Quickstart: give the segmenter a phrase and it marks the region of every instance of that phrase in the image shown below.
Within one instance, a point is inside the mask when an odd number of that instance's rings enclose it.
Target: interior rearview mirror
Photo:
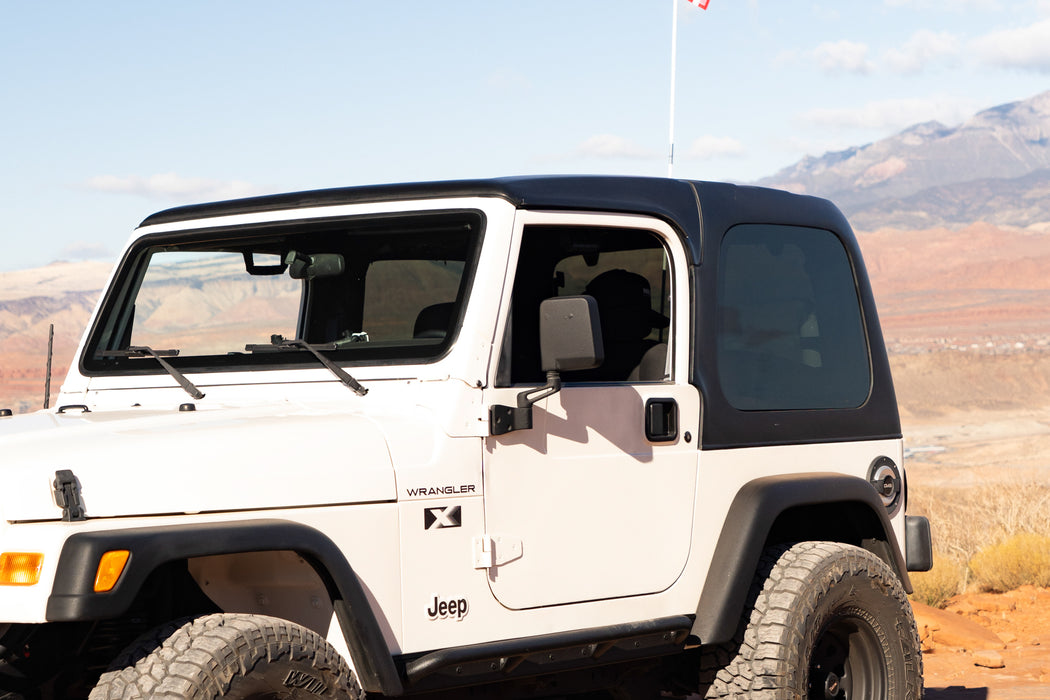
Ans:
[[[302,279],[311,280],[315,278],[333,277],[342,274],[345,269],[345,260],[341,254],[327,253],[307,254],[292,250],[285,257],[284,262],[288,267],[289,275],[294,279]]]

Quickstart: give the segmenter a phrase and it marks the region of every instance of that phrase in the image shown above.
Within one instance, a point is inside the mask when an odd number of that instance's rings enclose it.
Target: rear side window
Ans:
[[[871,387],[871,370],[861,309],[850,260],[839,238],[829,231],[802,227],[766,225],[739,225],[727,231],[720,250],[718,300],[718,373],[723,391],[732,407],[743,410],[853,409],[865,403]]]

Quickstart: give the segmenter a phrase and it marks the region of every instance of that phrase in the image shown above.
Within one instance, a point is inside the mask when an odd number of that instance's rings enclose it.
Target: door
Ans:
[[[488,572],[491,591],[504,606],[519,609],[653,593],[669,588],[680,575],[689,553],[697,477],[700,400],[697,390],[686,381],[685,344],[675,341],[688,326],[684,253],[665,226],[651,223],[645,229],[636,218],[601,217],[602,225],[575,225],[589,217],[572,217],[573,225],[549,223],[524,226],[495,390],[488,390],[489,403],[513,404],[517,392],[545,381],[539,364],[538,305],[542,299],[557,295],[590,294],[598,301],[606,357],[600,368],[562,374],[563,389],[533,407],[533,428],[487,438],[484,468],[487,536],[496,553]]]

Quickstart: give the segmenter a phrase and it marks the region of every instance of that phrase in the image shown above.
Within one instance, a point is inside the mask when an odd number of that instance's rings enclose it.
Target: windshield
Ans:
[[[478,212],[449,212],[278,225],[148,237],[129,252],[88,343],[81,367],[89,373],[163,370],[154,355],[127,350],[152,347],[172,366],[186,371],[234,370],[252,366],[317,365],[313,350],[338,363],[385,364],[397,362],[431,361],[443,355],[454,341],[478,249],[482,219]]]

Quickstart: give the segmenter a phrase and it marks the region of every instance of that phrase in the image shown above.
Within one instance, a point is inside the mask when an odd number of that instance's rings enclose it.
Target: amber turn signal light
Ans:
[[[107,592],[113,589],[122,574],[130,555],[129,550],[112,550],[104,553],[100,559],[96,574],[93,591],[97,593]]]
[[[40,579],[41,572],[44,555],[40,553],[29,553],[5,552],[0,555],[0,585],[11,585],[26,586],[35,585]]]

